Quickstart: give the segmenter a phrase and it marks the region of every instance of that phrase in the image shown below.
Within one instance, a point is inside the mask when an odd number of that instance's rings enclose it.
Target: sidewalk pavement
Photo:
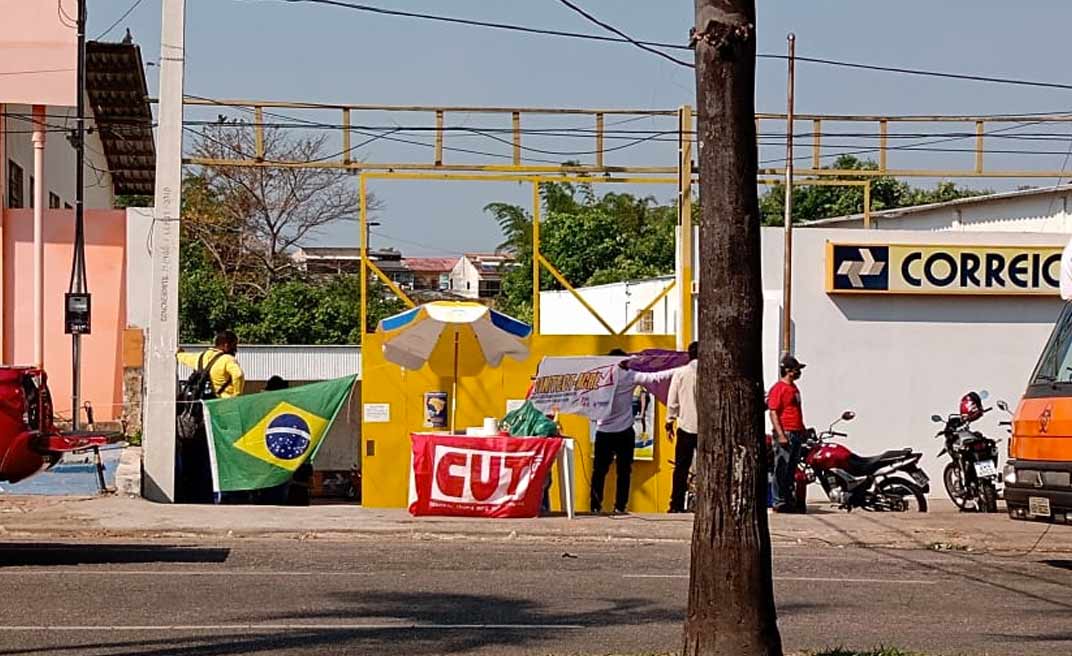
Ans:
[[[0,538],[213,538],[362,540],[405,539],[490,541],[525,540],[564,542],[636,541],[641,542],[687,542],[691,539],[692,515],[635,514],[621,517],[589,516],[505,520],[412,517],[403,509],[374,509],[351,505],[316,505],[309,507],[165,505],[127,496],[75,497],[37,497],[0,495]],[[847,513],[825,506],[811,506],[809,514],[801,516],[770,515],[771,535],[775,546],[795,544],[970,551],[1014,556],[1019,553],[1072,553],[1072,526],[1013,521],[1004,513],[988,515],[956,512],[950,504],[936,500],[930,513]]]

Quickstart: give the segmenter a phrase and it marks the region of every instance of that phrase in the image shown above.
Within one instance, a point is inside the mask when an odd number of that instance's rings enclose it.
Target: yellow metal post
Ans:
[[[678,213],[679,241],[676,283],[679,302],[679,322],[677,328],[677,347],[684,350],[693,339],[693,251],[692,192],[691,194],[693,173],[692,162],[693,124],[691,107],[686,105],[679,109]]]
[[[521,131],[520,112],[516,111],[512,113],[513,141],[513,163],[516,167],[521,165]]]
[[[813,141],[812,166],[815,170],[821,168],[821,129],[822,121],[819,119],[813,119]]]
[[[259,106],[254,109],[255,135],[255,158],[257,162],[263,162],[265,158],[264,123],[263,112],[263,108]]]
[[[884,119],[880,121],[880,155],[879,170],[885,172],[887,168],[887,149],[888,127],[888,122]]]
[[[976,133],[975,156],[975,173],[983,173],[983,168],[984,156],[983,152],[984,144],[984,121],[981,120],[976,122]]]
[[[364,335],[368,333],[367,326],[367,282],[368,264],[367,241],[368,237],[367,228],[367,183],[365,174],[360,174],[359,179],[359,210],[360,254],[361,258],[359,270],[360,284],[360,319],[361,323],[360,334]]]
[[[438,109],[435,114],[436,127],[435,140],[435,166],[439,167],[443,165],[443,148],[444,112]]]
[[[352,161],[351,152],[351,115],[349,109],[343,109],[342,113],[343,135],[342,133],[343,155],[343,164],[348,167]]]
[[[596,113],[596,168],[604,168],[604,113]]]
[[[869,229],[871,226],[871,181],[866,179],[863,192],[863,209],[864,225],[865,229]]]
[[[541,208],[540,189],[540,181],[534,181],[532,195],[532,262],[533,292],[532,303],[533,313],[532,322],[534,334],[539,335],[541,323],[540,318],[540,279],[541,275],[540,254],[540,212]]]

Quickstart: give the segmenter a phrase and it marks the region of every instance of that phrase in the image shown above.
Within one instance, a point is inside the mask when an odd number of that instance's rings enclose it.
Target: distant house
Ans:
[[[403,263],[412,274],[413,290],[426,290],[445,291],[450,289],[450,274],[457,262],[456,258],[424,257],[407,257],[403,259]]]
[[[500,253],[485,254],[476,253],[465,255],[457,261],[450,273],[450,290],[463,297],[474,299],[488,299],[497,297],[501,290],[503,276],[510,269],[516,266],[516,261],[512,256]]]
[[[360,270],[361,250],[356,247],[301,247],[292,254],[292,259],[304,273],[323,276],[327,275],[358,274]],[[413,284],[413,276],[406,265],[401,252],[394,249],[369,250],[369,259],[393,282],[401,287],[410,288]]]

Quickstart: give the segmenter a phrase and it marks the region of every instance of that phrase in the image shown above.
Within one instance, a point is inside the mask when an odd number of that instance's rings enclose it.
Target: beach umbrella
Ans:
[[[521,361],[529,355],[528,340],[533,330],[530,325],[476,302],[438,301],[419,306],[380,321],[377,331],[384,336],[383,351],[386,359],[407,369],[416,370],[428,364],[435,370],[442,372],[448,367],[452,378],[451,413],[451,432],[455,430],[457,383],[460,372],[469,374],[481,370],[485,365],[498,366],[505,356]]]

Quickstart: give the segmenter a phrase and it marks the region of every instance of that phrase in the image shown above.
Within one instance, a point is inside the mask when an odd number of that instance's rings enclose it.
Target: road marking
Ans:
[[[462,630],[559,630],[563,629],[578,630],[589,628],[587,626],[574,624],[420,624],[390,623],[372,624],[350,623],[322,623],[318,624],[296,623],[268,623],[264,624],[174,625],[22,625],[0,626],[0,633],[51,631],[74,632],[165,632],[223,631],[242,632],[279,631],[342,631],[423,630],[443,631]]]
[[[288,576],[302,577],[321,576],[357,576],[361,577],[377,575],[373,572],[333,571],[282,571],[260,570],[89,570],[69,568],[70,569],[31,569],[19,571],[18,569],[0,569],[0,576],[37,575],[41,576],[54,575],[98,575],[111,577],[116,576],[255,576],[259,577]]]
[[[853,578],[800,577],[774,576],[773,581],[802,582],[862,583],[887,584],[934,585],[939,581],[929,580],[895,579]],[[689,574],[625,574],[622,578],[633,579],[689,579]]]

